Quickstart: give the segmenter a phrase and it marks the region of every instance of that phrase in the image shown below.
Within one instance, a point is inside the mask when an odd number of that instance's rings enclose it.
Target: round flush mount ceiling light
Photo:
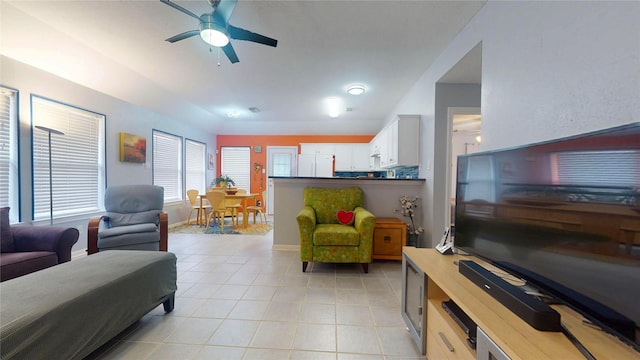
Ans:
[[[360,84],[354,84],[356,85],[351,85],[347,87],[347,92],[352,95],[359,95],[363,94],[366,90],[365,86]]]

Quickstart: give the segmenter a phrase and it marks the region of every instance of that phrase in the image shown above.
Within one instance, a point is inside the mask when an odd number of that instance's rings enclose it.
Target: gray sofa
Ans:
[[[79,233],[77,229],[66,227],[20,225],[9,226],[9,208],[0,208],[0,281],[8,280],[62,263],[70,261],[72,246],[78,241]]]

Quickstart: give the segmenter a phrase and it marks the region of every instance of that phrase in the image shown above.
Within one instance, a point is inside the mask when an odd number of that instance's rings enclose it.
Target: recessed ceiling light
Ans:
[[[347,88],[347,92],[352,95],[359,95],[363,94],[366,90],[365,86],[360,84],[354,84],[356,85],[351,85]]]
[[[328,113],[331,118],[335,118],[339,116],[340,113],[344,110],[343,108],[342,101],[340,98],[336,97],[329,97],[328,99],[327,97],[328,109]]]

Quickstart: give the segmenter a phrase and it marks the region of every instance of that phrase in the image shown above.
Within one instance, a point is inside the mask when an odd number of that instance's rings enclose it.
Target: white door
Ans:
[[[269,177],[274,176],[291,177],[297,175],[297,158],[298,146],[267,146],[267,174],[268,178],[267,191],[267,201],[266,205],[267,209],[267,214],[273,214],[273,204],[275,200],[274,193],[273,180]]]

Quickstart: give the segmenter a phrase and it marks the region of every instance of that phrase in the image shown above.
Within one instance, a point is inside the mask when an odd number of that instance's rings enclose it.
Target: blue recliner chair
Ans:
[[[163,212],[164,196],[164,189],[158,186],[150,185],[128,185],[124,186],[115,186],[107,188],[105,195],[105,204],[106,215],[90,219],[88,227],[88,245],[87,250],[88,254],[106,250],[144,250],[167,251],[168,247],[168,214]]]

